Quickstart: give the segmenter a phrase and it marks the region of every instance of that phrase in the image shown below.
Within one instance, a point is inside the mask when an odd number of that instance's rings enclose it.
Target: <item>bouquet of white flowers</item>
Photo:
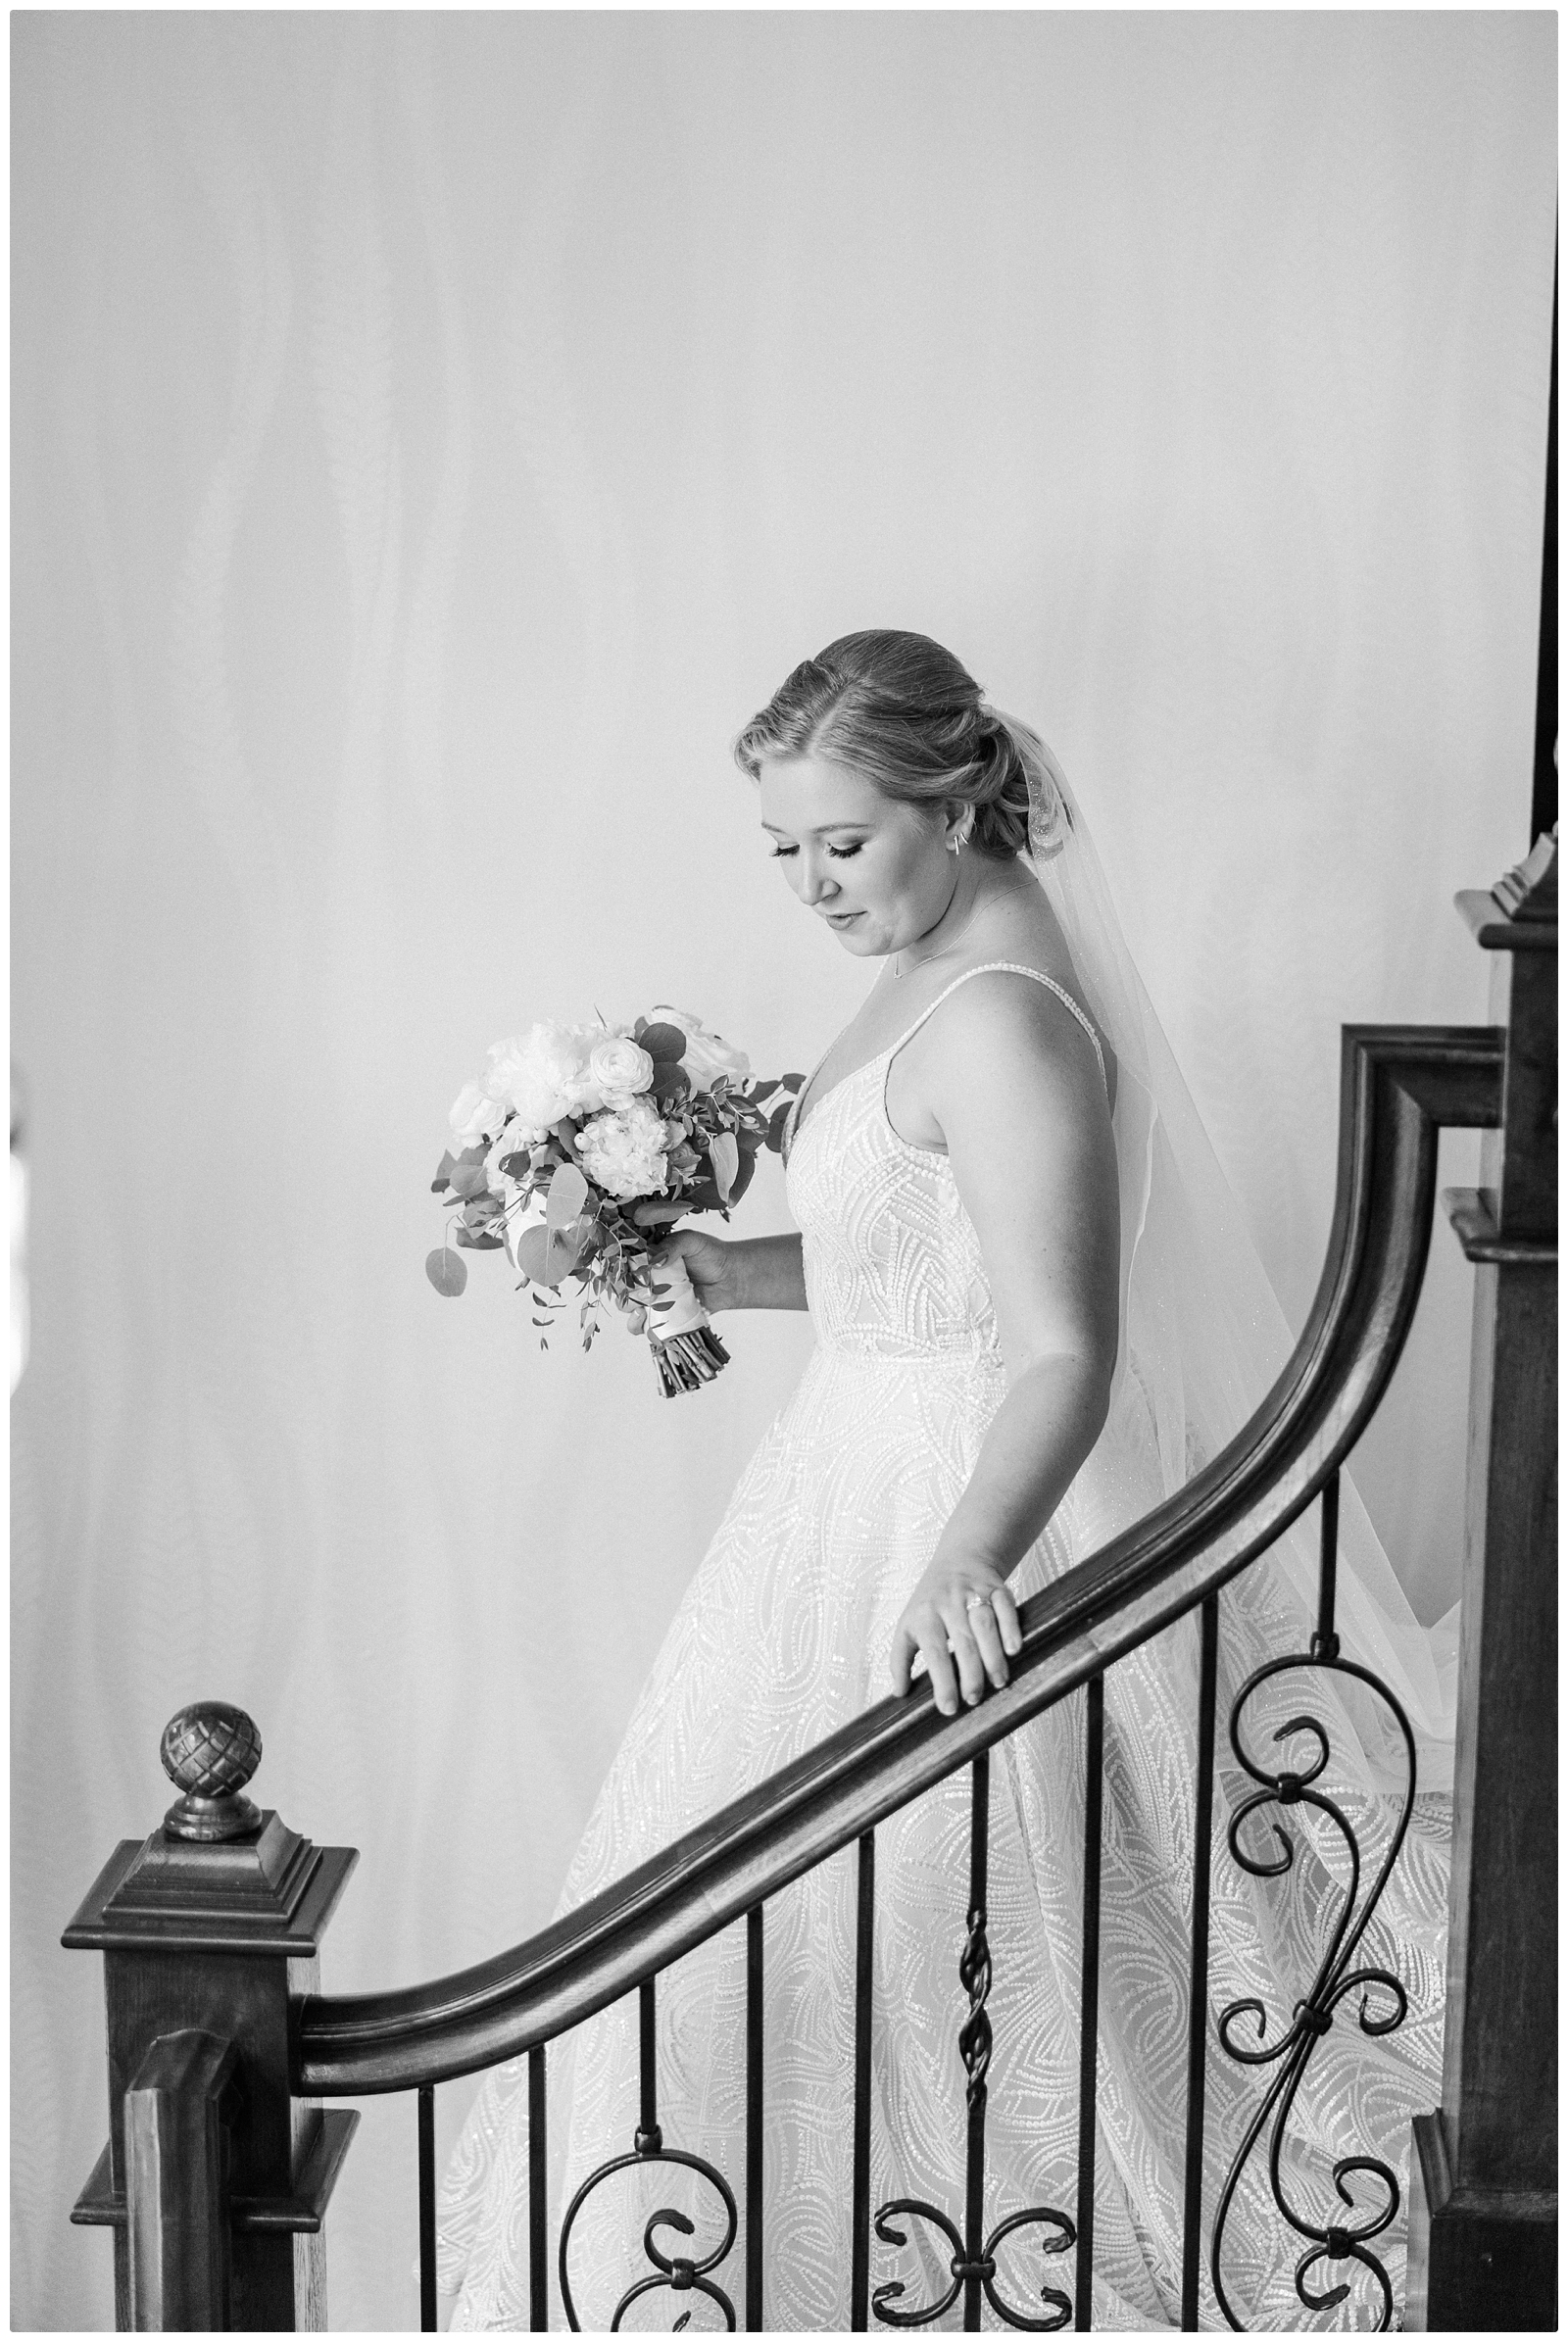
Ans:
[[[700,1388],[729,1360],[677,1255],[656,1281],[650,1256],[672,1223],[688,1212],[717,1210],[724,1218],[749,1185],[760,1147],[778,1148],[798,1074],[753,1084],[748,1058],[696,1018],[665,1004],[631,1025],[536,1023],[520,1036],[492,1046],[484,1077],[466,1086],[451,1111],[452,1145],[431,1187],[449,1199],[447,1240],[427,1257],[426,1270],[438,1293],[455,1297],[466,1286],[466,1267],[452,1248],[505,1249],[529,1290],[543,1347],[566,1277],[580,1287],[582,1346],[591,1347],[603,1304],[642,1310],[664,1394]]]

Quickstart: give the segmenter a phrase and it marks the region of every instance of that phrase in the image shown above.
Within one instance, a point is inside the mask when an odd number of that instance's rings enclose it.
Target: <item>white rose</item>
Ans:
[[[454,1142],[454,1151],[460,1152],[498,1136],[507,1118],[507,1106],[486,1093],[478,1082],[466,1084],[452,1107],[449,1120]]]
[[[655,1069],[653,1059],[636,1042],[625,1036],[610,1033],[593,1048],[589,1061],[589,1075],[599,1088],[604,1105],[615,1108],[648,1090],[652,1083]]]
[[[583,1170],[610,1195],[625,1201],[661,1191],[665,1181],[665,1122],[648,1098],[639,1095],[621,1106],[603,1111],[584,1122],[576,1138],[577,1154]]]
[[[594,1112],[612,1102],[605,1094],[602,1082],[592,1069],[596,1049],[609,1038],[618,1038],[616,1031],[596,1022],[554,1028],[561,1037],[551,1063],[552,1070],[563,1083],[574,1112]]]
[[[655,1007],[650,1021],[676,1024],[687,1036],[687,1046],[680,1062],[687,1072],[694,1089],[709,1090],[716,1076],[725,1075],[732,1084],[743,1084],[750,1079],[750,1061],[746,1054],[730,1045],[698,1018],[666,1003]]]

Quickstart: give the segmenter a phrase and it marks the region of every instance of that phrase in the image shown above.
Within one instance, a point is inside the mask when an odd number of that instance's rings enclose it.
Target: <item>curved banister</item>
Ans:
[[[1217,1457],[1173,1496],[1022,1606],[1023,1644],[1005,1687],[953,1718],[942,1718],[927,1687],[882,1701],[629,1875],[518,1946],[448,1978],[381,1994],[305,1998],[299,2011],[297,2093],[313,2097],[397,2090],[437,2082],[508,2059],[577,2024],[733,1921],[1163,1627],[1234,1576],[1289,1527],[1354,1444],[1394,1372],[1418,1297],[1430,1237],[1440,1127],[1495,1125],[1499,1110],[1503,1037],[1497,1028],[1346,1028],[1343,1035],[1340,1141],[1334,1218],[1322,1279],[1306,1325],[1286,1368],[1247,1425]]]

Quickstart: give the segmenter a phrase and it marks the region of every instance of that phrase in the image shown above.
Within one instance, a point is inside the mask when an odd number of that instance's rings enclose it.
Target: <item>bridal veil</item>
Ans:
[[[1083,813],[1054,755],[1025,723],[997,709],[1020,752],[1030,788],[1029,861],[1063,930],[1085,1000],[1115,1058],[1117,1078],[1113,1122],[1121,1206],[1121,1334],[1111,1414],[1118,1438],[1139,1423],[1162,1495],[1171,1495],[1226,1444],[1261,1401],[1290,1357],[1293,1337],[1130,952]],[[1451,1785],[1454,1696],[1453,1613],[1430,1631],[1416,1619],[1358,1495],[1341,1475],[1338,1621],[1347,1651],[1386,1682],[1411,1720],[1423,1791]],[[1315,1598],[1317,1560],[1310,1527],[1298,1522],[1273,1548],[1273,1557],[1310,1615]],[[1389,1787],[1402,1771],[1402,1750],[1389,1746]]]

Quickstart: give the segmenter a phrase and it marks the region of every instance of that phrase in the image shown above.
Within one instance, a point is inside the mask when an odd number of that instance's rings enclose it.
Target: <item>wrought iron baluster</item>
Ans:
[[[1370,2036],[1390,2032],[1402,2023],[1409,2007],[1403,1985],[1388,1969],[1350,1966],[1402,1846],[1415,1799],[1416,1764],[1413,1734],[1399,1701],[1370,1671],[1341,1657],[1335,1623],[1339,1488],[1337,1473],[1323,1488],[1318,1617],[1309,1651],[1266,1663],[1246,1682],[1231,1707],[1230,1738],[1237,1760],[1260,1787],[1236,1810],[1227,1832],[1230,1850],[1242,1868],[1256,1878],[1281,1877],[1294,1866],[1296,1841],[1278,1822],[1273,1825],[1279,1855],[1251,1856],[1243,1851],[1239,1832],[1250,1815],[1271,1804],[1308,1806],[1325,1816],[1339,1833],[1350,1864],[1345,1900],[1316,1975],[1279,2041],[1265,2045],[1267,2012],[1253,1997],[1231,2003],[1219,2016],[1217,2028],[1222,2049],[1240,2064],[1280,2066],[1231,2164],[1216,2212],[1209,2264],[1218,2306],[1233,2329],[1242,2329],[1223,2283],[1221,2261],[1225,2225],[1246,2163],[1272,2117],[1268,2154],[1269,2187],[1283,2219],[1308,2243],[1294,2271],[1298,2299],[1313,2313],[1333,2309],[1350,2293],[1346,2281],[1315,2293],[1307,2281],[1318,2265],[1348,2260],[1368,2269],[1381,2293],[1380,2332],[1393,2324],[1395,2304],[1387,2269],[1367,2245],[1393,2223],[1402,2198],[1392,2167],[1371,2155],[1340,2158],[1331,2173],[1337,2194],[1353,2218],[1357,2209],[1348,2182],[1357,2172],[1380,2181],[1385,2200],[1356,2224],[1312,2221],[1288,2199],[1281,2171],[1286,2130],[1304,2073],[1318,2041],[1331,2030],[1338,2003],[1360,1989],[1360,2028]],[[1405,1742],[1407,1777],[1401,1812],[1364,1904],[1360,1902],[1363,1852],[1353,1828],[1336,1802],[1312,1786],[1330,1764],[1331,1746],[1322,1723],[1307,1714],[1290,1718],[1273,1735],[1277,1744],[1304,1732],[1316,1745],[1307,1769],[1270,1772],[1250,1756],[1240,1735],[1243,1713],[1253,1694],[1274,1678],[1300,1669],[1351,1676],[1377,1693],[1394,1713]],[[1255,2019],[1257,2046],[1249,2048],[1236,2039],[1231,2028],[1244,2015]],[[1390,1998],[1388,2015],[1368,2014],[1367,1987],[1379,1986]]]
[[[987,1870],[989,1820],[989,1753],[984,1753],[972,1765],[970,1874],[967,1938],[958,1973],[970,1999],[970,2014],[959,2034],[959,2047],[965,2070],[967,2106],[964,2300],[964,2331],[979,2331],[984,2252],[984,2171],[987,2082],[993,2036],[985,2005],[991,1989],[992,1968],[987,1929]]]
[[[950,2286],[937,2300],[912,2310],[892,2307],[906,2289],[899,2279],[878,2285],[871,2301],[880,2321],[899,2326],[924,2325],[943,2316],[964,2293],[964,2331],[979,2331],[982,2297],[1009,2326],[1034,2331],[1056,2331],[1072,2319],[1073,2304],[1065,2292],[1047,2284],[1039,2295],[1052,2314],[1040,2318],[1014,2310],[996,2290],[996,2247],[1004,2236],[1027,2225],[1047,2225],[1058,2231],[1042,2244],[1047,2255],[1064,2252],[1075,2243],[1074,2223],[1063,2214],[1047,2208],[1032,2208],[1004,2219],[987,2239],[984,2233],[984,2159],[987,2077],[994,2043],[986,2006],[993,1976],[986,1909],[990,1758],[983,1752],[972,1764],[969,1895],[964,1948],[957,1969],[970,2005],[957,2039],[966,2077],[965,2225],[963,2234],[940,2208],[918,2199],[894,2199],[878,2208],[874,2226],[880,2239],[900,2247],[907,2244],[906,2232],[892,2225],[895,2216],[913,2216],[933,2223],[952,2248]]]
[[[547,2332],[549,2320],[548,2288],[547,2111],[545,2045],[541,2044],[528,2051],[528,2146],[530,2331]]]
[[[438,2331],[436,2269],[436,2201],[434,2140],[434,2085],[422,2085],[416,2091],[417,2132],[420,2331]]]
[[[868,2326],[870,2198],[869,2172],[875,1840],[869,1830],[858,1839],[856,1970],[851,2331],[865,2332]]]
[[[640,2114],[639,2127],[635,2135],[635,2144],[639,2154],[657,2153],[662,2143],[657,2111],[657,2020],[655,1979],[647,1978],[639,1988]]]
[[[746,2158],[746,2322],[748,2331],[763,2330],[762,2269],[763,2213],[763,1922],[762,1907],[759,1905],[747,1914],[747,2112]]]
[[[1189,2050],[1184,2202],[1182,2295],[1182,2330],[1198,2330],[1207,2025],[1208,1950],[1218,1626],[1218,1597],[1210,1594],[1201,1605],[1197,1783],[1195,1801],[1193,1938],[1190,1975]]]
[[[723,2203],[726,2224],[717,2246],[700,2259],[663,2251],[655,2239],[662,2228],[689,2237],[695,2234],[694,2221],[668,2206],[653,2212],[643,2229],[643,2249],[656,2273],[634,2281],[623,2293],[611,2318],[609,2331],[618,2331],[627,2309],[644,2294],[657,2289],[703,2294],[721,2309],[728,2332],[737,2330],[733,2302],[709,2274],[731,2252],[740,2218],[734,2193],[717,2169],[696,2154],[664,2145],[658,2117],[656,1982],[651,1976],[639,1986],[640,2112],[632,2152],[612,2158],[592,2171],[574,2195],[562,2223],[557,2268],[568,2329],[581,2331],[568,2272],[571,2233],[584,2202],[600,2185],[617,2172],[657,2163],[675,2165],[694,2171],[714,2187]],[[688,2309],[675,2320],[674,2331],[685,2328],[691,2314]],[[751,1977],[749,1973],[748,2052],[751,2047]],[[748,2104],[748,2154],[750,2160],[752,2115]],[[748,1927],[749,1969],[754,1938]],[[760,1964],[760,1928],[755,1938]]]
[[[1086,1729],[1086,1797],[1085,1820],[1077,2219],[1076,2304],[1075,2330],[1091,2331],[1093,2319],[1092,2288],[1097,2137],[1097,2073],[1103,1768],[1103,1677],[1097,1675],[1087,1684]]]
[[[1322,1490],[1319,1599],[1318,1620],[1311,1645],[1311,1654],[1315,1659],[1332,1660],[1339,1656],[1340,1644],[1335,1623],[1340,1479],[1336,1470]]]

